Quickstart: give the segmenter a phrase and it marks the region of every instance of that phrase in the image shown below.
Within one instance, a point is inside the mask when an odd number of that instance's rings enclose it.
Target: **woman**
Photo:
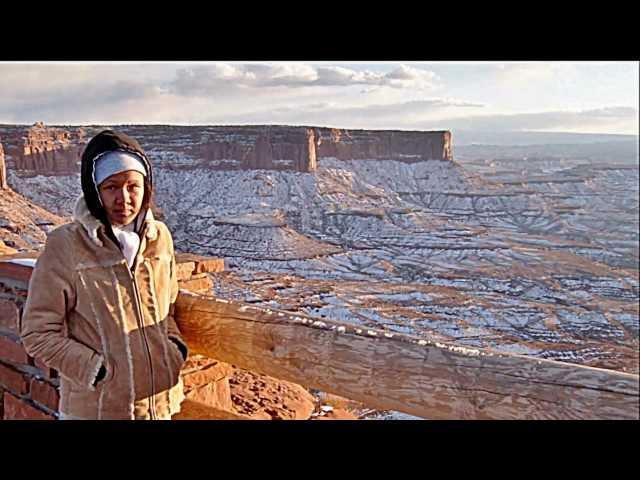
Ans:
[[[60,373],[60,416],[64,419],[168,419],[177,412],[184,395],[179,372],[189,352],[173,319],[173,307],[178,291],[173,243],[170,232],[163,223],[155,220],[150,209],[153,182],[150,163],[137,141],[121,133],[106,130],[94,137],[84,149],[81,164],[82,195],[77,202],[72,223],[64,225],[50,233],[31,277],[28,296],[22,318],[21,333],[23,344],[28,353]]]

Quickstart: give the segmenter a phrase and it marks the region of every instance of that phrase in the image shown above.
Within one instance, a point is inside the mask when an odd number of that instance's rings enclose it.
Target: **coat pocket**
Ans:
[[[172,369],[176,374],[176,379],[178,375],[179,377],[179,373],[183,366],[186,360],[183,356],[182,352],[176,343],[169,338],[166,340],[169,344],[170,349],[172,353]]]
[[[104,378],[96,383],[96,388],[99,389],[112,382],[115,375],[116,368],[115,363],[112,358],[106,358],[103,364],[106,370],[106,373]]]

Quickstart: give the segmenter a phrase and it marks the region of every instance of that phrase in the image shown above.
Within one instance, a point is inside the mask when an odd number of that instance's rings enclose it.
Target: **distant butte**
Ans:
[[[47,127],[40,121],[30,127],[18,126],[0,126],[0,133],[5,144],[8,167],[32,175],[65,175],[78,172],[80,156],[87,140],[102,129],[113,128],[126,132],[141,143],[155,164],[169,169],[184,169],[203,168],[215,170],[245,170],[260,169],[286,171],[315,172],[319,158],[332,158],[344,161],[355,160],[392,160],[409,163],[431,160],[452,161],[452,140],[450,131],[349,130],[333,128],[294,126],[183,126],[131,125],[108,127],[90,126],[79,128]]]
[[[67,175],[79,171],[79,165],[80,155],[86,142],[84,128],[78,128],[71,129],[47,127],[41,122],[36,122],[32,127],[23,127],[5,128],[0,131],[5,147],[7,166],[12,169],[31,172],[35,174],[58,175]]]

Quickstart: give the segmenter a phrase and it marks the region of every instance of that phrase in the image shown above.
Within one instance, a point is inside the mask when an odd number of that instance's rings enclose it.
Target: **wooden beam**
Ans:
[[[430,419],[639,419],[639,376],[603,369],[425,341],[412,337],[349,325],[216,299],[181,290],[176,305],[176,320],[185,339],[193,351],[244,368],[359,401],[371,407],[395,410]]]

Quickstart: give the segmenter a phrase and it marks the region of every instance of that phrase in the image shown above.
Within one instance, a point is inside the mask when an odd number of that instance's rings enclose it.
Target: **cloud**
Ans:
[[[0,123],[31,123],[40,120],[50,123],[164,123],[202,124],[231,123],[284,123],[304,125],[322,125],[351,128],[456,129],[495,131],[565,131],[615,133],[638,133],[638,110],[629,106],[638,102],[614,95],[606,98],[591,89],[596,73],[602,77],[603,92],[625,90],[625,84],[611,79],[633,77],[637,87],[637,70],[616,72],[609,67],[601,71],[592,66],[583,77],[570,64],[528,63],[484,66],[473,78],[473,69],[466,71],[458,67],[446,77],[451,85],[453,78],[464,79],[464,83],[451,90],[452,97],[433,97],[433,90],[441,87],[440,77],[423,66],[396,64],[392,66],[344,66],[295,62],[234,64],[217,62],[206,64],[88,63],[0,63]],[[594,105],[602,107],[580,110],[561,110],[543,107],[532,113],[503,113],[499,106],[513,105],[522,95],[533,98],[538,94],[549,105]],[[454,96],[469,96],[490,100],[491,104],[461,99]],[[571,102],[565,101],[565,92],[582,94]],[[548,84],[541,81],[554,77]],[[529,87],[539,85],[535,92]]]
[[[436,74],[430,71],[415,68],[404,65],[400,65],[398,68],[385,75],[385,79],[384,83],[392,87],[405,88],[413,88],[417,87],[421,89],[425,89],[433,88],[438,78]]]
[[[547,131],[617,133],[621,132],[638,134],[638,110],[632,107],[618,106],[610,106],[597,109],[569,111],[552,111],[529,113],[501,114],[483,114],[479,113],[485,106],[481,103],[449,98],[431,98],[420,100],[383,104],[345,107],[335,102],[326,102],[301,105],[291,105],[274,109],[240,112],[234,115],[225,115],[212,119],[212,121],[224,121],[235,124],[252,123],[288,124],[358,128],[440,130],[438,129],[485,131],[493,132],[534,131]]]
[[[17,97],[10,100],[2,101],[2,109],[12,114],[12,121],[20,123],[29,123],[40,120],[48,122],[65,123],[72,123],[93,122],[108,123],[115,117],[120,118],[126,122],[126,115],[137,109],[142,109],[144,104],[150,100],[162,98],[162,90],[158,87],[140,82],[126,81],[119,81],[109,85],[90,84],[64,90],[51,94],[44,93],[38,96],[30,97]]]
[[[620,106],[611,106],[595,109],[572,111],[549,111],[545,112],[489,115],[481,115],[444,119],[440,123],[450,125],[446,128],[458,128],[468,130],[495,131],[540,131],[593,132],[612,133],[621,131],[638,134],[638,110],[632,107]]]
[[[616,106],[612,107],[608,107],[597,109],[588,110],[577,112],[575,112],[579,115],[594,118],[613,118],[628,119],[637,116],[638,112],[635,108]]]
[[[365,128],[369,126],[379,128],[397,128],[410,125],[416,119],[426,119],[444,112],[461,108],[482,108],[484,104],[449,98],[430,98],[426,99],[384,104],[377,104],[358,106],[344,106],[334,102],[327,102],[299,105],[291,105],[273,109],[266,109],[239,113],[225,116],[226,121],[237,123],[287,123],[313,125],[320,125],[355,128]]]
[[[158,84],[141,75],[141,66],[122,65],[52,64],[0,64],[0,103],[1,121],[21,123],[31,123],[38,120],[63,123],[78,123],[91,121],[98,118],[107,118],[106,112],[115,111],[137,103],[143,103],[153,98],[160,98],[163,94],[163,88]]]
[[[559,74],[566,73],[567,68],[572,68],[566,64],[549,62],[534,62],[530,63],[518,63],[498,64],[495,66],[496,78],[500,83],[507,84],[517,84],[548,81],[553,79]]]
[[[404,89],[427,90],[437,88],[438,76],[433,72],[402,65],[387,73],[380,73],[368,71],[360,71],[338,66],[314,66],[300,63],[278,64],[231,64],[217,63],[212,65],[188,67],[178,70],[176,77],[169,85],[169,90],[176,94],[188,96],[208,96],[227,91],[253,89],[264,87],[282,88],[370,86]]]

